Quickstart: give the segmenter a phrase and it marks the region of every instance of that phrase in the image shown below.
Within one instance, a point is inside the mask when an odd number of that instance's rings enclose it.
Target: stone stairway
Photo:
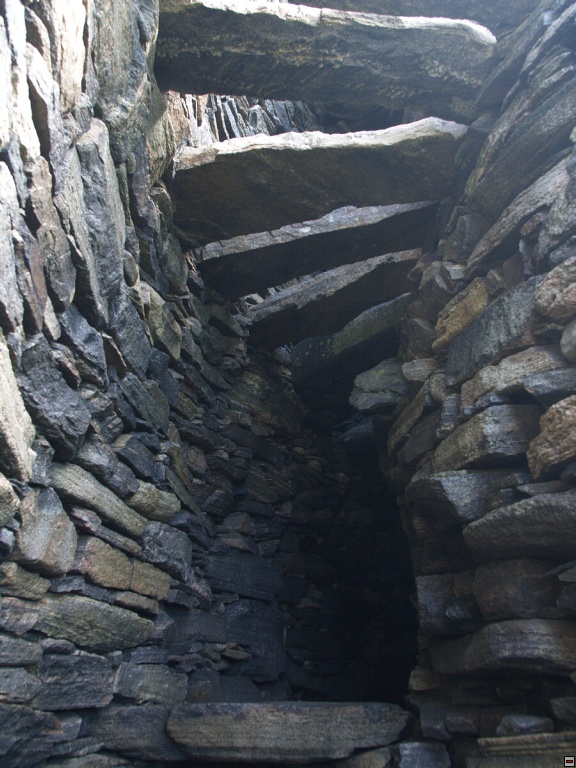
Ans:
[[[440,199],[450,194],[456,181],[459,169],[456,158],[467,133],[467,126],[435,118],[427,118],[416,122],[383,130],[336,135],[313,132],[283,134],[271,137],[262,135],[221,142],[204,149],[185,148],[178,158],[173,188],[176,200],[175,223],[181,236],[190,243],[199,245],[240,235],[261,232],[323,216],[342,206],[384,206]]]
[[[390,253],[418,248],[424,244],[435,222],[437,205],[429,202],[411,204],[357,208],[351,206],[333,211],[322,218],[289,225],[271,232],[256,233],[211,243],[196,250],[200,269],[204,278],[226,298],[233,299],[287,282],[295,278],[381,256],[384,249]]]

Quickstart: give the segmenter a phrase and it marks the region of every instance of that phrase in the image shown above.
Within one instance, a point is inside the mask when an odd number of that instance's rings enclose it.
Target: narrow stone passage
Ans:
[[[188,768],[193,765],[320,765],[331,768],[551,768],[576,751],[575,495],[576,337],[574,1],[514,0],[502,9],[491,2],[335,0],[333,5],[249,0],[36,0],[3,0],[0,15],[0,759],[3,768]]]

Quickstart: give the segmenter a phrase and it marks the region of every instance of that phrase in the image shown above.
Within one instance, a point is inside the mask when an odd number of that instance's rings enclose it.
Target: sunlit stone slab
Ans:
[[[466,126],[436,118],[427,119],[383,130],[331,135],[318,132],[290,133],[273,136],[260,135],[229,140],[202,149],[188,148],[183,151],[178,161],[173,191],[176,199],[175,224],[193,245],[234,237],[238,235],[277,229],[285,225],[320,217],[342,206],[380,206],[441,199],[450,193],[458,175],[456,155],[467,130]]]
[[[255,2],[249,0],[162,0],[155,69],[160,88],[189,93],[230,93],[309,102],[341,102],[382,106],[398,109],[408,108],[452,119],[468,116],[472,101],[489,71],[495,39],[487,29],[473,22],[443,18],[407,17],[358,13],[273,2]]]
[[[167,730],[170,737],[192,757],[213,760],[231,760],[243,762],[299,763],[345,758],[358,749],[385,746],[398,739],[408,722],[408,714],[395,705],[375,703],[333,703],[287,702],[283,703],[263,703],[189,704],[175,707],[168,721]]]

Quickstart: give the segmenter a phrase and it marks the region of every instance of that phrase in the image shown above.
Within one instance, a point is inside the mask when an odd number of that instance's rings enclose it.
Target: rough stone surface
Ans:
[[[553,405],[542,417],[540,421],[540,432],[530,444],[528,451],[528,462],[535,479],[539,480],[551,476],[569,462],[576,456],[576,446],[572,427],[576,420],[576,396],[572,396]]]
[[[516,619],[544,617],[543,612],[554,607],[559,591],[557,579],[548,575],[550,563],[545,560],[516,559],[489,563],[480,566],[476,569],[474,577],[474,594],[484,617],[489,621],[500,621],[506,619]]]
[[[491,131],[491,140],[484,145],[476,166],[467,183],[466,199],[479,212],[490,218],[495,218],[525,189],[550,167],[552,153],[570,147],[570,134],[573,129],[576,101],[571,85],[570,69],[572,65],[571,58],[563,47],[551,45],[550,50],[544,52],[537,66],[533,69],[530,87],[518,88],[513,98]]]
[[[350,404],[359,411],[368,412],[387,410],[392,410],[405,397],[409,394],[409,382],[404,378],[401,360],[391,359],[383,362],[371,369],[358,375],[354,381],[354,387],[350,396]]]
[[[84,210],[82,212],[86,219],[87,235],[93,259],[93,266],[91,280],[97,287],[98,296],[102,297],[104,318],[108,319],[110,301],[118,293],[123,273],[122,258],[124,243],[124,217],[114,165],[110,153],[107,127],[99,120],[93,120],[90,128],[76,144],[79,159]]]
[[[21,326],[24,311],[22,298],[19,291],[12,231],[18,224],[18,201],[16,188],[12,177],[6,165],[3,162],[0,166],[0,185],[2,201],[0,205],[0,242],[2,246],[2,257],[0,255],[3,278],[0,290],[0,315],[4,327],[5,324],[12,331]]]
[[[289,134],[273,137],[257,136],[216,144],[206,150],[185,149],[180,156],[174,188],[177,204],[174,222],[198,244],[250,233],[276,229],[288,224],[326,215],[332,210],[346,205],[379,206],[440,199],[449,193],[455,180],[455,155],[467,130],[460,124],[429,118],[412,124],[379,131],[333,136],[317,133]],[[221,224],[214,224],[213,209],[219,209]],[[290,189],[281,180],[288,174],[291,179]],[[257,172],[258,184],[253,183]]]
[[[529,345],[532,340],[530,332],[530,322],[535,309],[535,294],[543,278],[535,276],[516,289],[496,300],[453,341],[449,348],[447,371],[454,379],[461,380],[469,377],[482,367],[504,356]]]
[[[126,504],[150,520],[156,520],[160,522],[169,523],[177,512],[181,509],[181,503],[175,495],[166,491],[162,491],[149,483],[143,482],[139,482],[137,491],[126,499]]]
[[[146,527],[142,537],[145,557],[151,562],[168,572],[176,578],[186,582],[191,573],[192,545],[188,537],[183,533],[159,522],[153,522]]]
[[[95,510],[105,519],[124,532],[130,535],[141,536],[146,528],[148,521],[125,504],[107,488],[99,483],[94,477],[80,467],[70,464],[63,465],[53,464],[51,472],[51,477],[53,485],[63,498]]]
[[[30,600],[39,600],[48,590],[50,586],[50,582],[37,574],[31,573],[29,571],[13,562],[5,562],[0,567],[0,586],[3,595],[8,595]]]
[[[206,570],[206,577],[216,591],[227,591],[236,592],[242,596],[265,600],[271,600],[279,592],[281,584],[281,575],[279,571],[273,568],[263,559],[247,553],[231,553],[224,557],[213,555],[209,558]]]
[[[112,706],[93,714],[88,718],[87,733],[103,742],[106,749],[140,759],[166,762],[181,761],[185,760],[185,753],[175,745],[165,731],[170,707],[162,704],[146,704],[133,706]]]
[[[83,400],[74,390],[70,388],[57,368],[48,344],[43,336],[38,335],[30,340],[23,351],[21,363],[21,371],[17,375],[18,384],[26,405],[47,439],[51,442],[60,458],[72,459],[88,429],[90,418],[90,414]]]
[[[74,561],[77,538],[74,526],[64,510],[57,494],[51,488],[38,491],[33,491],[26,496],[21,503],[20,512],[22,523],[16,537],[17,547],[15,555],[19,562],[34,571],[50,575],[59,575],[69,570]]]
[[[103,657],[85,654],[68,656],[58,655],[44,655],[39,672],[42,687],[35,697],[33,703],[36,708],[56,711],[106,706],[112,699],[116,672],[109,661]]]
[[[565,322],[571,320],[576,314],[576,257],[571,257],[554,269],[550,271],[540,286],[536,295],[536,306],[540,313],[558,322]]]
[[[512,252],[520,237],[522,226],[534,215],[550,206],[566,186],[568,179],[566,167],[566,161],[562,161],[550,171],[542,176],[532,185],[521,193],[506,209],[501,215],[496,223],[486,232],[469,257],[466,270],[469,277],[486,273],[490,267],[494,266]]]
[[[219,759],[239,759],[243,761],[294,762],[348,757],[355,749],[383,746],[397,739],[407,724],[407,715],[394,705],[378,704],[325,704],[300,702],[281,704],[193,704],[176,707],[169,718],[167,728],[170,735],[192,757]],[[203,726],[198,730],[191,728],[191,722]],[[328,738],[318,739],[319,734],[328,734]]]
[[[122,664],[119,669],[114,687],[115,693],[123,698],[135,700],[139,703],[148,702],[162,704],[174,704],[183,702],[186,696],[187,688],[187,679],[186,675],[161,665],[141,664]]]
[[[435,473],[422,477],[416,477],[407,488],[407,499],[417,510],[432,514],[453,524],[466,525],[481,517],[489,511],[489,502],[491,496],[501,490],[516,486],[531,479],[528,472],[516,472],[512,470],[461,470]]]
[[[0,334],[0,432],[1,436],[0,447],[0,460],[3,471],[25,482],[29,479],[32,470],[33,456],[31,448],[35,433],[31,419],[24,405],[12,367],[7,346],[4,337]]]
[[[493,2],[442,0],[338,0],[320,11],[291,4],[232,1],[242,18],[218,0],[192,3],[196,11],[237,21],[203,36],[199,26],[185,43],[208,52],[185,76],[209,67],[222,83],[247,74],[262,39],[245,39],[245,25],[266,19],[307,44],[276,48],[251,80],[323,92],[314,106],[265,98],[159,93],[153,75],[159,12],[157,0],[2,0],[0,14],[0,530],[0,763],[3,768],[91,768],[195,762],[165,731],[171,707],[185,703],[272,704],[293,700],[401,701],[410,675],[413,739],[380,748],[348,747],[347,768],[445,763],[444,741],[455,764],[556,766],[574,751],[574,634],[576,611],[574,487],[576,476],[568,406],[575,396],[576,324],[572,292],[575,240],[574,1],[516,0],[502,8]],[[270,342],[323,338],[346,325],[346,352],[315,372],[294,392],[289,346],[264,354],[246,315],[271,311],[279,309]],[[349,91],[352,78],[383,71],[384,33],[407,40],[417,26],[423,37],[453,41],[419,71],[414,90],[389,93],[391,108],[365,102],[392,82],[407,83],[430,47],[395,49],[391,73]],[[437,19],[484,14],[502,39],[486,71],[451,35],[470,26]],[[461,53],[460,97],[427,91],[430,78],[446,84]],[[378,271],[408,247],[422,250],[394,276]],[[400,294],[394,321],[381,309],[355,319],[363,309]],[[308,74],[286,77],[271,59],[309,64]],[[337,733],[359,732],[348,716],[325,716]],[[348,400],[357,375],[366,400],[354,414]],[[320,727],[305,728],[305,744],[326,746]],[[460,116],[468,128],[422,116]],[[251,745],[263,745],[260,716],[252,730]],[[233,57],[244,61],[223,77],[220,64]],[[544,416],[528,437],[529,412]],[[368,16],[371,9],[418,18]],[[187,730],[188,739],[202,731],[200,717]],[[242,51],[219,42],[241,37]],[[409,603],[417,579],[418,615]],[[172,174],[182,155],[192,167]],[[238,237],[187,250],[230,233]],[[370,43],[345,48],[371,31]],[[429,668],[439,657],[448,674]]]
[[[506,358],[497,365],[483,367],[474,378],[464,383],[461,390],[461,410],[465,415],[469,415],[504,396],[520,390],[526,380],[531,381],[533,376],[550,371],[564,368],[566,364],[557,347],[532,347],[528,349]]]
[[[35,629],[51,636],[71,641],[84,648],[98,652],[106,652],[135,646],[145,642],[151,633],[153,626],[151,621],[141,618],[133,612],[82,596],[45,597],[39,604]]]
[[[11,484],[5,476],[0,474],[0,526],[4,525],[17,513],[20,503],[15,493]]]

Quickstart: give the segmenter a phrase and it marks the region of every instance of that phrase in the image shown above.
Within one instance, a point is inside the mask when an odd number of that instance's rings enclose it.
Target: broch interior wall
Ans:
[[[177,733],[184,704],[307,701],[395,702],[412,714],[391,745],[361,753],[335,765],[419,768],[549,765],[576,751],[576,429],[575,3],[514,2],[499,20],[478,3],[478,18],[499,37],[482,88],[457,104],[467,125],[434,205],[393,212],[398,248],[380,234],[336,250],[349,210],[324,223],[331,262],[238,297],[233,273],[211,266],[226,247],[250,261],[257,240],[243,232],[235,244],[207,243],[186,194],[209,198],[213,190],[178,163],[222,142],[319,130],[345,136],[332,162],[354,165],[354,132],[405,125],[426,115],[417,108],[348,106],[344,83],[341,104],[308,104],[260,97],[160,93],[153,72],[161,13],[156,0],[0,1],[0,764],[9,768],[112,768],[119,766],[191,765],[196,753]],[[309,235],[291,219],[292,230],[263,235],[258,248]],[[277,188],[289,199],[294,181],[274,167],[269,209]],[[427,133],[415,155],[424,169],[444,147],[427,151]],[[365,2],[361,10],[391,12],[388,2]],[[377,226],[363,208],[354,226]],[[399,12],[417,15],[419,5],[406,0]],[[393,268],[380,256],[399,249]],[[223,185],[237,210],[244,203]]]

